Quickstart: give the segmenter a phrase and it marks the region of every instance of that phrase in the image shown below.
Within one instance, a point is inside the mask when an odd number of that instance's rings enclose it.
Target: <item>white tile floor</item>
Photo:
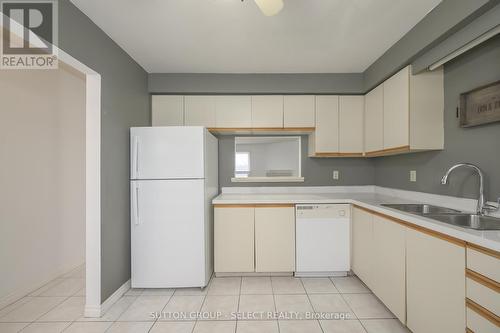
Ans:
[[[320,278],[265,277],[235,277],[213,278],[208,287],[203,290],[198,288],[176,289],[131,289],[100,318],[83,318],[84,300],[83,266],[51,282],[24,298],[0,310],[0,332],[76,332],[93,333],[104,332],[207,333],[295,333],[409,333],[356,277]],[[199,313],[203,318],[190,318],[189,313]],[[158,318],[152,317],[151,312],[162,314]],[[280,316],[270,318],[268,313]],[[234,318],[234,313],[238,314],[240,318]]]

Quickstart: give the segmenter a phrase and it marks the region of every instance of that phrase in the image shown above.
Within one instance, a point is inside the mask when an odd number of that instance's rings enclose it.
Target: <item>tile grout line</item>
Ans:
[[[208,285],[206,287],[207,289],[202,302],[199,313],[200,311],[200,314],[202,310],[207,298],[208,294],[210,288],[214,278],[215,278],[215,273],[213,273],[210,278]],[[199,319],[200,318],[196,318],[196,319],[193,326],[191,330],[191,333],[193,333],[198,323]]]
[[[312,310],[315,315],[317,313],[315,308],[311,300],[308,292],[303,282],[302,278],[299,278],[299,280],[306,293],[306,295]],[[325,332],[319,320],[316,320],[322,332],[325,333]]]
[[[178,289],[174,288],[172,289],[174,289],[171,295],[169,295],[169,297],[167,301],[164,305],[160,311],[159,318],[158,316],[154,322],[153,320],[153,323],[148,330],[148,333],[151,331],[151,330],[156,324],[163,314],[164,310],[169,303],[172,299],[174,295],[176,290]]]
[[[67,278],[62,277],[67,274],[69,274],[69,272],[68,272],[51,280],[35,290],[31,292],[11,303],[1,308],[0,311],[2,311],[10,306],[11,306],[19,302],[23,299],[27,298],[44,297],[67,297],[67,296],[68,295],[56,296],[52,295],[52,296],[49,295],[45,296],[41,294],[55,287],[61,283],[65,280],[70,279],[69,277]],[[62,280],[49,288],[38,295],[32,295],[32,294],[41,289],[45,287],[56,280]],[[4,317],[15,310],[26,304],[30,302],[29,300],[28,302],[24,303],[18,305],[13,307],[12,309],[3,314],[0,318]],[[77,269],[78,268],[74,268],[71,272]],[[82,290],[81,289],[77,291],[76,290],[75,295],[78,291]],[[82,279],[80,278],[72,278],[75,279]],[[68,297],[74,296],[72,295]]]
[[[30,322],[30,324],[26,326],[23,330],[29,326],[39,321],[37,320],[39,319],[54,309],[58,306],[63,303],[68,299],[71,297],[69,296],[68,296],[60,302],[56,304],[48,310],[39,316],[34,320]],[[55,297],[62,297],[60,296],[52,296]]]
[[[237,331],[238,324],[239,318],[238,320],[239,311],[241,296],[242,281],[243,277],[241,275],[240,277],[239,292],[238,296],[238,300],[237,311],[236,313],[237,315],[235,323],[234,333],[238,332]]]
[[[357,320],[361,322],[360,318],[358,316],[354,311],[351,306],[347,301],[345,298],[343,293],[340,294],[341,298],[342,298]]]
[[[277,307],[275,295],[276,295],[274,289],[272,276],[270,276],[271,290],[273,296],[274,306],[275,304],[275,309],[276,313],[278,312]],[[280,324],[278,319],[276,319],[276,323],[278,328],[278,333],[281,333],[281,329]]]

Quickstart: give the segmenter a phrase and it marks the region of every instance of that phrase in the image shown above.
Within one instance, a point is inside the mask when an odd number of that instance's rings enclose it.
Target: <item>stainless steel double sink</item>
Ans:
[[[465,228],[479,230],[500,230],[500,219],[492,217],[466,213],[453,209],[425,204],[382,204],[382,206],[425,217],[449,224]]]

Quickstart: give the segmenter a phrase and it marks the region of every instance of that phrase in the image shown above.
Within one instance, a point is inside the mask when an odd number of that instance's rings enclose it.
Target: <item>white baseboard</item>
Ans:
[[[293,272],[233,272],[217,272],[213,274],[216,277],[241,277],[239,276],[248,277],[284,277],[293,276]]]
[[[97,318],[101,317],[101,305],[85,305],[84,312],[84,316],[87,317],[93,318]]]
[[[311,278],[318,277],[345,277],[348,275],[348,271],[341,271],[337,272],[329,271],[331,272],[328,271],[324,272],[295,272],[294,275],[296,277],[313,277]]]
[[[28,286],[19,289],[1,298],[0,299],[0,309],[13,303],[37,290],[53,280],[59,278],[83,265],[85,263],[81,263],[77,265],[67,269],[63,269],[53,274],[48,278],[41,282]]]
[[[100,317],[115,303],[130,289],[131,281],[129,279],[101,304],[99,305],[85,305],[84,314],[85,317],[98,318]]]

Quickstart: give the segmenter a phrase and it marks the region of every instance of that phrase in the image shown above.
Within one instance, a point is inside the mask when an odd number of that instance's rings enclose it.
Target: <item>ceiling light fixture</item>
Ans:
[[[261,11],[265,16],[273,16],[279,13],[283,8],[284,4],[283,5],[283,0],[254,0],[257,5]]]

